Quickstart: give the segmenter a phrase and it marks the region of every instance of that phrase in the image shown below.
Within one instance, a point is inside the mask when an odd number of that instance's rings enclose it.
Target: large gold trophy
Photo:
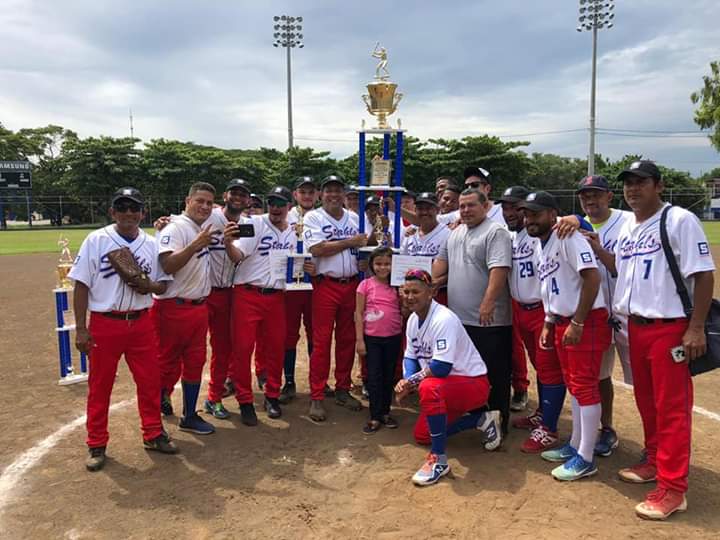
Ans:
[[[387,67],[388,63],[387,54],[387,50],[378,42],[372,54],[373,57],[379,59],[376,69],[374,81],[366,85],[369,94],[361,95],[370,114],[376,116],[378,120],[378,129],[389,129],[390,125],[387,122],[387,117],[395,112],[398,105],[404,94],[396,92],[397,84],[390,81],[390,75]]]
[[[61,249],[61,254],[56,268],[57,276],[57,289],[73,289],[72,281],[67,277],[73,265],[73,258],[69,249],[69,241],[66,237],[61,237],[58,242],[58,245]]]
[[[286,273],[286,290],[311,290],[313,288],[310,275],[304,272],[303,265],[305,261],[311,259],[310,254],[305,252],[303,243],[304,219],[304,210],[299,204],[297,207],[298,220],[295,226],[296,240],[296,245],[291,247],[287,262]]]

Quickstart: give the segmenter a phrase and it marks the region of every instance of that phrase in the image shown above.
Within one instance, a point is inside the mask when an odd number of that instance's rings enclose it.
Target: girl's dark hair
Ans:
[[[371,252],[368,263],[369,269],[374,274],[373,268],[373,264],[376,258],[385,256],[392,257],[394,251],[390,248],[385,246],[380,246],[382,247],[378,247]]]

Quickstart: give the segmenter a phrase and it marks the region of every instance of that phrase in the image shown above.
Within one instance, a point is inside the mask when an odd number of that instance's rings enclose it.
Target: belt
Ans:
[[[687,321],[687,318],[655,318],[657,319],[647,318],[636,315],[630,315],[629,320],[635,324],[640,325],[664,324],[668,324],[678,322],[682,322]]]
[[[282,292],[282,289],[268,288],[263,288],[247,284],[242,286],[247,290],[251,290],[263,295],[268,295],[280,292]]]
[[[555,315],[552,316],[553,319],[555,324],[571,324],[571,317],[567,317]]]
[[[212,287],[211,289],[214,291],[222,291],[231,290],[232,288],[232,286],[228,286],[230,287]]]
[[[518,304],[523,310],[530,311],[537,309],[542,307],[542,302],[537,302],[529,304],[524,304],[517,302],[517,306]]]
[[[351,283],[357,280],[358,276],[356,275],[348,277],[342,278],[338,278],[330,276],[324,275],[319,275],[318,278],[319,280],[326,279],[330,280],[330,281],[342,284],[346,284]]]
[[[149,310],[146,308],[140,310],[120,312],[122,311],[101,312],[101,315],[108,318],[122,320],[136,320],[138,319]]]
[[[172,299],[174,300],[176,304],[181,305],[201,305],[205,303],[206,299],[207,298],[191,299],[186,299],[177,297],[177,298]]]

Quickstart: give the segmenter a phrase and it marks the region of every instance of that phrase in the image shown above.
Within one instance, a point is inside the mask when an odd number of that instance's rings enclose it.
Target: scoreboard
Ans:
[[[32,185],[31,180],[31,163],[28,161],[6,161],[0,160],[0,189],[4,188],[23,189],[31,189]]]

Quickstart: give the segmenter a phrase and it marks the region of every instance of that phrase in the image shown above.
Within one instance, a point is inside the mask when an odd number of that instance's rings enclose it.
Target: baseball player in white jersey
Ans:
[[[628,330],[635,399],[643,423],[646,458],[634,466],[619,471],[621,480],[633,483],[657,482],[657,488],[649,492],[644,501],[635,507],[637,515],[649,519],[665,519],[674,512],[686,510],[691,439],[693,392],[689,364],[706,352],[705,321],[712,297],[714,265],[708,242],[698,218],[687,210],[664,203],[660,197],[664,187],[660,171],[652,161],[640,160],[633,163],[617,177],[624,183],[624,197],[634,212],[622,228],[615,247],[615,267],[617,278],[614,300],[614,311],[628,317]],[[665,216],[668,243],[693,307],[691,314],[686,313],[676,287],[663,246],[660,228]]]
[[[114,223],[91,233],[83,242],[69,275],[74,282],[74,311],[76,323],[76,347],[81,351],[89,354],[90,368],[87,403],[87,445],[90,451],[85,467],[90,471],[97,471],[104,467],[106,446],[109,440],[108,417],[111,394],[120,357],[124,355],[137,387],[137,403],[141,421],[145,449],[175,454],[178,450],[163,429],[159,405],[160,385],[160,371],[157,356],[157,342],[149,310],[152,304],[151,292],[159,293],[164,291],[170,278],[160,268],[157,242],[138,227],[144,214],[144,199],[138,190],[128,187],[116,191],[111,201],[110,215]],[[148,278],[141,286],[123,281],[110,263],[107,253],[126,247]],[[85,322],[88,310],[91,314],[89,327]]]
[[[412,311],[407,324],[403,377],[395,387],[398,400],[415,389],[420,393],[420,414],[414,429],[414,437],[418,443],[432,446],[424,464],[411,479],[417,485],[432,485],[450,471],[445,449],[447,437],[464,430],[477,429],[481,431],[485,450],[496,450],[502,441],[499,411],[477,411],[487,404],[490,389],[486,365],[465,330],[460,320],[452,311],[433,300],[432,280],[430,274],[421,270],[411,270],[406,273],[404,290],[406,306]]]
[[[213,185],[203,182],[197,182],[191,186],[185,201],[185,210],[159,233],[160,262],[164,271],[174,276],[165,293],[157,295],[153,308],[159,342],[159,353],[162,372],[163,403],[164,411],[172,413],[170,396],[177,381],[181,378],[183,391],[183,415],[179,424],[181,430],[206,435],[214,432],[214,427],[197,414],[196,408],[206,356],[206,342],[208,327],[208,312],[206,300],[211,291],[209,247],[213,240],[212,225],[203,225],[212,211],[215,192]]]
[[[535,265],[541,284],[541,294],[546,316],[540,339],[540,347],[555,347],[561,364],[565,383],[572,397],[573,428],[570,441],[560,448],[543,451],[541,455],[545,460],[564,463],[552,471],[553,478],[570,481],[597,474],[597,469],[594,451],[601,411],[599,388],[599,372],[603,354],[609,345],[611,337],[605,298],[600,288],[600,276],[592,249],[583,235],[575,234],[560,240],[553,229],[556,222],[559,208],[553,196],[548,193],[540,191],[528,195],[520,205],[524,210],[527,233],[541,240],[536,247]]]
[[[251,238],[241,238],[229,243],[237,227],[231,224],[225,230],[227,254],[231,259],[239,264],[235,275],[233,293],[233,360],[231,364],[231,374],[235,387],[237,400],[240,406],[242,422],[250,426],[258,425],[253,402],[251,371],[251,355],[257,343],[263,342],[263,367],[266,379],[263,389],[265,394],[264,407],[271,419],[282,416],[279,400],[286,335],[285,310],[285,273],[278,270],[286,264],[286,255],[296,241],[295,230],[287,224],[287,216],[292,198],[291,192],[287,188],[276,186],[266,197],[269,209],[269,214],[252,218],[256,234]]]
[[[490,199],[490,195],[492,188],[490,181],[490,172],[480,167],[472,166],[467,168],[463,171],[464,183],[464,189],[479,189],[487,198],[488,212],[486,218],[496,222],[506,227],[508,227],[504,219],[501,205],[496,204]],[[460,213],[457,209],[456,211],[438,216],[438,222],[448,225],[452,225],[460,220]]]

